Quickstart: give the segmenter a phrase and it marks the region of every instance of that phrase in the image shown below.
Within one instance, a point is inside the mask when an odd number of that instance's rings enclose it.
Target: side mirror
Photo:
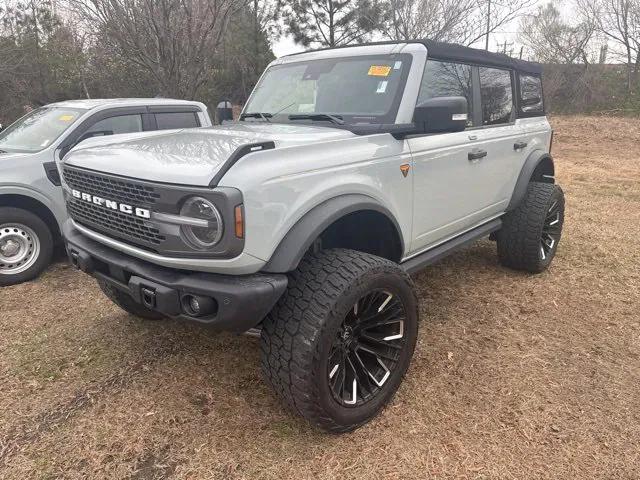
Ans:
[[[464,130],[467,125],[468,111],[466,98],[459,96],[454,97],[443,97],[431,98],[416,106],[414,113],[413,120],[417,128],[421,133],[456,132]]]
[[[4,129],[4,125],[0,123],[0,131],[1,133]]]
[[[230,101],[221,101],[217,106],[216,111],[216,115],[218,124],[222,124],[225,121],[233,121],[233,112],[232,105]]]

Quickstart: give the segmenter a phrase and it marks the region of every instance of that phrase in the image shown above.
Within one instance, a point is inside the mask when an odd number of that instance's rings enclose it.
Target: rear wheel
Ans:
[[[0,286],[12,285],[34,279],[50,264],[53,251],[53,240],[51,232],[48,227],[40,217],[26,210],[10,207],[0,207]]]
[[[161,320],[165,318],[162,314],[147,308],[143,305],[137,302],[128,294],[119,290],[105,282],[101,280],[97,280],[98,285],[106,296],[115,304],[123,310],[130,314],[143,319],[150,320]]]
[[[529,186],[525,197],[519,206],[504,217],[502,229],[496,235],[499,259],[502,264],[511,268],[535,273],[539,273],[548,268],[556,253],[561,236],[564,219],[564,195],[562,190],[558,185],[545,183],[531,182]]]
[[[309,255],[302,260],[298,269],[291,274],[287,291],[263,323],[261,346],[263,372],[275,391],[288,406],[322,429],[337,432],[352,430],[374,417],[390,400],[398,388],[409,365],[416,342],[418,315],[416,298],[410,278],[393,262],[371,255],[348,250],[335,249]]]

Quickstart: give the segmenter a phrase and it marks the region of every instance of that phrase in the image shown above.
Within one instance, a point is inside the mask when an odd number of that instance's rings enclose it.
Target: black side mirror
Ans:
[[[225,121],[233,121],[233,112],[232,105],[230,101],[221,101],[217,106],[216,111],[216,115],[218,124],[222,124]]]
[[[416,106],[414,113],[413,120],[417,128],[421,133],[456,132],[464,130],[467,125],[468,111],[466,98],[459,96],[454,97],[443,97],[431,98]]]

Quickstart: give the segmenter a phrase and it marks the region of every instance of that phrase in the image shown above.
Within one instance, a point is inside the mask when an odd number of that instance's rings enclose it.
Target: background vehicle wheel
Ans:
[[[106,296],[115,304],[128,313],[135,316],[148,320],[161,320],[166,318],[165,316],[155,311],[149,309],[135,301],[131,296],[123,292],[100,280],[97,280],[98,285]]]
[[[527,193],[521,204],[513,211],[504,216],[502,229],[497,233],[497,245],[500,262],[507,267],[539,274],[548,267],[555,255],[561,236],[564,219],[564,195],[562,190],[558,185],[545,183],[531,182],[528,187]]]
[[[409,365],[416,344],[418,321],[417,301],[411,279],[398,265],[379,257],[349,250],[335,249],[307,255],[290,277],[287,291],[264,321],[261,336],[262,364],[264,376],[285,403],[312,423],[327,431],[342,432],[356,428],[374,417],[392,397],[398,388]]]
[[[36,215],[26,210],[10,207],[0,207],[0,286],[12,285],[34,279],[48,266],[51,261],[53,249],[53,240],[51,232],[42,219]]]

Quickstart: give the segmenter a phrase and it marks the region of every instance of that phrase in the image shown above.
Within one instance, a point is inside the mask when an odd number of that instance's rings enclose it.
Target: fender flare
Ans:
[[[404,241],[400,227],[395,218],[389,210],[371,197],[361,194],[345,194],[322,202],[310,210],[300,219],[295,224],[282,239],[267,263],[260,271],[272,273],[283,273],[295,270],[304,255],[319,236],[333,223],[346,215],[359,211],[375,211],[384,215],[394,226],[400,240],[402,250],[404,253]]]
[[[553,178],[554,172],[554,165],[552,156],[548,153],[541,150],[534,150],[527,158],[519,174],[511,199],[506,211],[511,211],[517,207],[525,197],[528,185],[533,178],[540,176],[539,180],[548,183],[555,183]],[[543,173],[536,170],[546,161],[551,162],[551,177],[542,177]]]

